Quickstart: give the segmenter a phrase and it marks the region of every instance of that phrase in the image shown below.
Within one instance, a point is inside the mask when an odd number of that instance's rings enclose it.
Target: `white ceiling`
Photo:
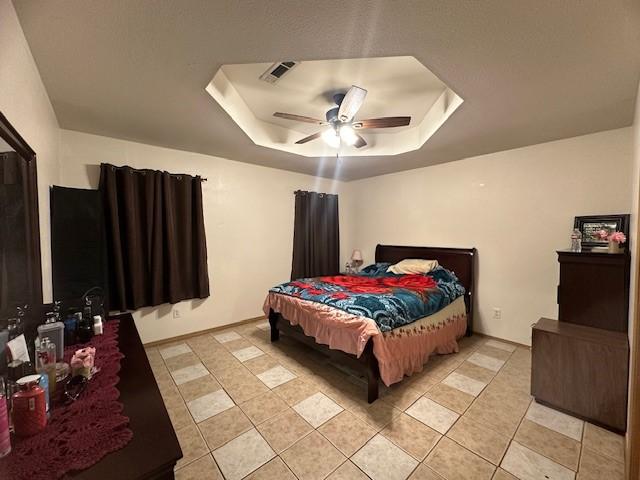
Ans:
[[[334,156],[338,153],[342,156],[365,156],[396,155],[420,148],[462,103],[461,99],[423,65],[411,56],[379,58],[302,61],[273,84],[260,80],[260,76],[271,67],[270,63],[223,65],[206,89],[251,139],[257,145],[310,157]],[[316,125],[288,120],[272,116],[275,111],[307,116],[324,121],[326,111],[336,106],[332,97],[336,93],[345,93],[352,84],[368,90],[364,104],[356,116],[356,120],[389,116],[411,116],[411,122],[409,126],[383,129],[367,129],[359,132],[368,144],[360,149],[343,144],[337,150],[319,139],[300,145],[294,143],[301,138],[328,128]]]
[[[334,176],[337,159],[306,158],[256,145],[204,89],[222,65],[280,61],[413,56],[464,99],[464,103],[420,149],[397,156],[345,157],[338,178],[353,179],[450,161],[490,152],[631,125],[640,71],[640,2],[636,0],[538,0],[534,1],[488,0],[473,3],[465,0],[349,1],[181,0],[120,0],[98,1],[72,0],[14,0],[16,9],[61,127],[324,176]]]

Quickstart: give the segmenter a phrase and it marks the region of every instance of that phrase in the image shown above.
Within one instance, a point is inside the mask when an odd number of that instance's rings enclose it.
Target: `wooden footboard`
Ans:
[[[332,359],[352,369],[363,373],[366,378],[368,391],[367,398],[369,403],[373,403],[379,397],[379,379],[380,379],[378,362],[373,352],[373,341],[371,338],[367,343],[362,354],[359,358],[354,355],[343,352],[339,350],[330,349],[327,345],[323,345],[316,343],[314,338],[306,335],[300,326],[293,325],[279,313],[270,308],[269,317],[269,321],[271,329],[271,342],[278,342],[281,330],[286,335],[322,353]]]

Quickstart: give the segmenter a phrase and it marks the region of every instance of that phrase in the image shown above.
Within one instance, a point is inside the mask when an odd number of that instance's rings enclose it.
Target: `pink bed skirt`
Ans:
[[[373,350],[379,364],[381,380],[388,386],[402,380],[404,375],[410,375],[420,371],[433,353],[444,354],[458,351],[457,339],[465,333],[467,323],[465,305],[462,297],[435,314],[417,321],[405,327],[401,327],[382,334],[373,320],[345,312],[326,305],[280,294],[269,292],[262,309],[268,316],[270,308],[279,313],[293,325],[299,325],[307,335],[314,337],[316,342],[360,357],[368,340],[373,337]]]

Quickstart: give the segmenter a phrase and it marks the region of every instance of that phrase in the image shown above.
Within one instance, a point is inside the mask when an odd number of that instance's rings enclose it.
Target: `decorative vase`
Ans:
[[[621,248],[619,243],[613,241],[609,241],[608,244],[608,253],[613,254],[623,253],[623,249]]]

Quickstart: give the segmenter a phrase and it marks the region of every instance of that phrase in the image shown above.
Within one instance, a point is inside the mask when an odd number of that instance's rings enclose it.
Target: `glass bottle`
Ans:
[[[571,236],[571,251],[574,252],[581,252],[582,246],[582,235],[579,229],[575,228],[572,233]]]

